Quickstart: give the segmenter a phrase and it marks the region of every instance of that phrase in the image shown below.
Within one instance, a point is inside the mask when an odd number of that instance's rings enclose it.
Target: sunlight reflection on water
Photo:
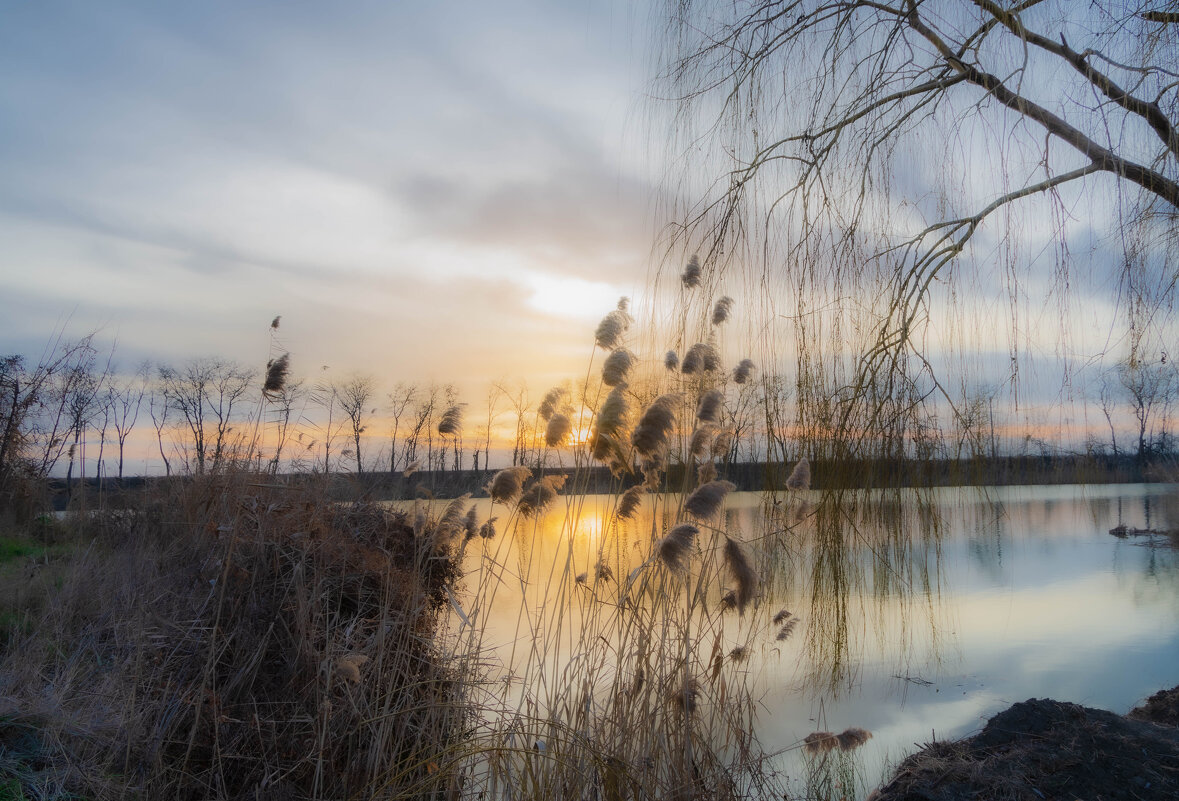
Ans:
[[[762,698],[759,736],[767,750],[784,752],[780,766],[801,786],[810,765],[796,746],[809,732],[863,726],[875,734],[868,744],[851,755],[833,755],[825,767],[842,772],[829,781],[855,782],[858,796],[879,783],[889,767],[924,741],[969,735],[1000,708],[1031,697],[1048,697],[1124,712],[1155,690],[1179,684],[1179,566],[1174,552],[1147,540],[1118,540],[1107,532],[1121,522],[1133,527],[1176,526],[1173,485],[1121,485],[945,489],[926,494],[937,514],[923,517],[908,507],[863,514],[833,543],[818,517],[785,532],[756,493],[730,495],[725,527],[756,554],[764,575],[759,608],[725,631],[730,640],[749,644],[752,657],[745,666]],[[498,562],[515,567],[502,576],[485,616],[484,644],[494,648],[504,676],[513,670],[511,642],[530,636],[518,627],[521,598],[533,607],[567,602],[575,626],[579,608],[612,598],[610,581],[594,582],[599,555],[621,578],[643,560],[664,525],[648,515],[623,524],[610,518],[610,497],[585,496],[565,501],[535,521],[518,521],[495,541],[472,541],[465,564],[469,585],[479,582],[483,547],[499,553]],[[802,617],[800,628],[786,642],[753,633],[753,620],[784,607]],[[561,599],[553,598],[554,581],[585,573],[584,584],[564,579]]]

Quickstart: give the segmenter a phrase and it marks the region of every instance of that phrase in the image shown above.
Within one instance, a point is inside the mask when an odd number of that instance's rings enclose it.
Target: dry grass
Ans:
[[[63,578],[61,590],[25,634],[10,639],[0,662],[0,705],[7,727],[35,728],[42,768],[30,782],[92,798],[391,798],[442,792],[450,775],[437,767],[438,754],[456,742],[464,727],[461,672],[438,659],[432,634],[457,568],[452,554],[426,547],[402,515],[377,506],[331,504],[302,492],[251,487],[244,477],[221,476],[185,481],[135,512],[92,517],[80,534],[92,542]]]

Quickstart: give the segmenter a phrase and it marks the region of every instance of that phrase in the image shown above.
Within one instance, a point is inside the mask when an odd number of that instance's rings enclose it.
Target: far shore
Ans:
[[[812,461],[812,490],[884,488],[1082,484],[1167,483],[1179,481],[1179,464],[1174,457],[1144,461],[1131,456],[1068,455],[984,457],[962,460],[864,460],[852,462]],[[297,486],[326,480],[328,497],[378,501],[405,500],[417,497],[451,498],[468,492],[477,497],[486,494],[485,485],[498,469],[417,471],[408,476],[398,472],[280,474],[274,475],[239,473],[236,477],[264,485]],[[168,482],[189,480],[188,476],[136,477],[75,480],[53,479],[48,484],[53,507],[58,510],[90,500],[111,500],[148,491]],[[782,490],[793,462],[735,462],[718,464],[718,477],[733,482],[739,491]],[[605,467],[546,466],[543,470],[533,469],[533,474],[577,474],[577,484],[566,489],[581,494],[606,494],[640,483],[641,476],[614,476]],[[683,464],[669,467],[665,485],[672,488],[685,486]]]

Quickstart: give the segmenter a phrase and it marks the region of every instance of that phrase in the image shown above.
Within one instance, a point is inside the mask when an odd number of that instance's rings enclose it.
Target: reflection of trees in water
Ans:
[[[765,594],[770,603],[796,604],[804,611],[804,645],[812,684],[836,692],[855,683],[861,658],[870,642],[895,660],[900,671],[913,660],[917,644],[923,644],[935,659],[941,651],[939,617],[942,595],[941,539],[944,521],[929,493],[912,490],[891,490],[879,493],[833,491],[820,496],[800,521],[797,517],[799,501],[769,507],[765,514],[768,527],[765,572]]]

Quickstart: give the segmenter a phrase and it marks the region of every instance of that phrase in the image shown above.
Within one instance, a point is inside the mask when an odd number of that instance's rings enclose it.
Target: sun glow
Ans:
[[[529,305],[538,310],[553,315],[590,320],[597,319],[614,308],[620,296],[627,293],[617,287],[606,283],[568,277],[530,273],[528,279],[530,294],[528,298]]]

